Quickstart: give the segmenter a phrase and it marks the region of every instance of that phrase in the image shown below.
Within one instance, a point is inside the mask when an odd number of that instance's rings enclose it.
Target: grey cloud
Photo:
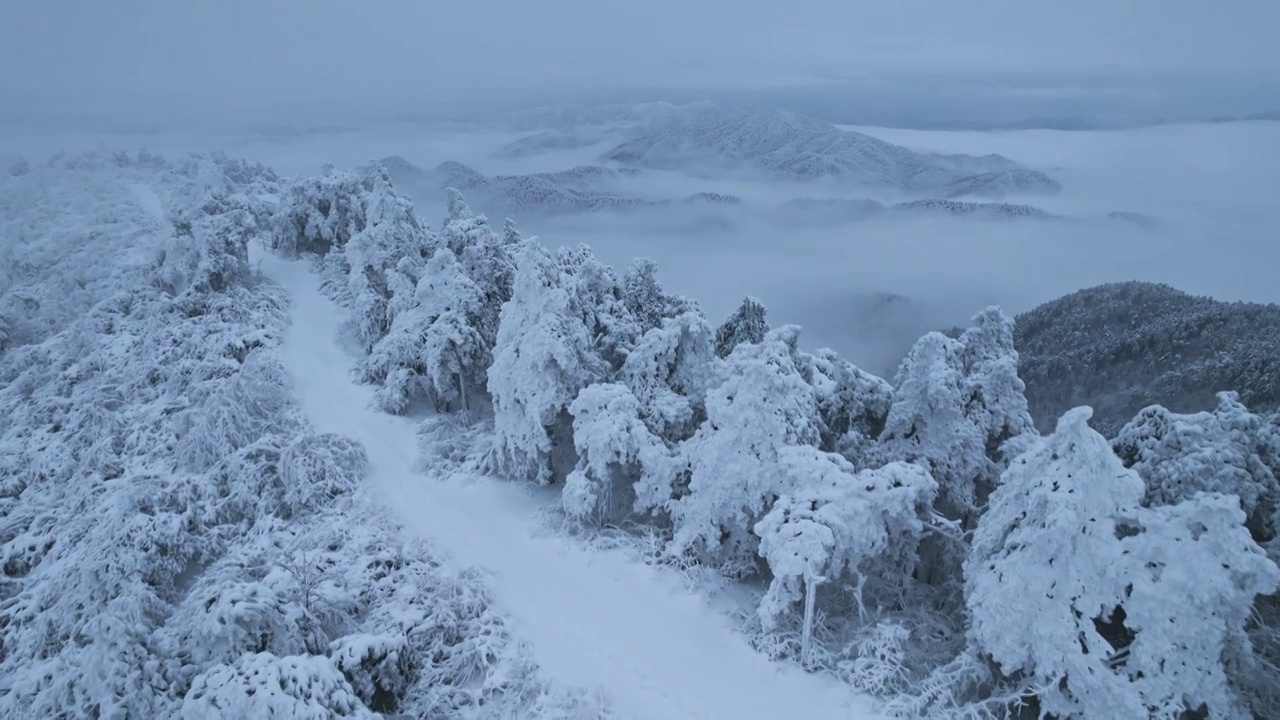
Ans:
[[[614,0],[475,0],[448,3],[431,0],[302,0],[195,2],[168,0],[13,0],[0,6],[0,96],[33,109],[42,106],[90,112],[144,108],[156,114],[325,113],[360,108],[383,113],[506,97],[536,100],[549,92],[700,88],[760,89],[810,86],[834,80],[868,82],[925,74],[945,79],[1015,74],[1069,78],[1093,75],[1187,75],[1202,80],[1219,74],[1280,75],[1280,48],[1269,32],[1280,24],[1280,4],[1263,0],[1237,0],[1225,6],[1187,0],[1135,3],[1094,0],[1050,4],[1000,0],[971,0],[965,3],[827,0],[756,3],[726,0],[621,2]]]

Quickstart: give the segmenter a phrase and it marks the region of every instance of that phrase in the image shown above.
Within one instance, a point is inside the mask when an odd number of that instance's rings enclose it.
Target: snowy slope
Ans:
[[[302,263],[263,257],[262,270],[286,287],[293,300],[292,324],[283,343],[282,358],[294,377],[305,413],[320,431],[345,433],[365,444],[371,458],[371,476],[388,504],[405,524],[464,563],[479,566],[493,574],[491,584],[497,606],[511,618],[514,632],[531,641],[538,664],[557,680],[604,690],[620,717],[659,720],[711,718],[875,718],[868,701],[832,679],[807,674],[794,667],[775,664],[753,651],[722,617],[700,599],[686,594],[668,572],[632,562],[620,553],[585,551],[567,539],[541,534],[536,517],[536,502],[515,485],[480,477],[465,485],[434,480],[415,473],[416,436],[412,420],[371,410],[372,388],[354,383],[350,370],[353,360],[338,341],[341,310],[320,294],[316,279]]]

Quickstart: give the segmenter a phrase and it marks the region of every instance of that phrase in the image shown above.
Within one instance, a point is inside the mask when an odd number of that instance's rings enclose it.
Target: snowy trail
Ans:
[[[630,561],[622,553],[581,549],[569,540],[539,532],[535,500],[515,485],[486,478],[464,483],[437,481],[415,471],[416,438],[413,421],[371,409],[372,388],[355,383],[350,372],[355,360],[339,345],[338,334],[342,311],[319,293],[316,277],[304,263],[263,256],[261,269],[290,291],[292,323],[281,349],[282,359],[293,375],[303,408],[318,430],[346,434],[366,444],[371,460],[371,480],[403,524],[464,564],[485,568],[497,607],[511,620],[513,631],[531,644],[535,657],[548,676],[566,684],[604,688],[620,717],[639,720],[852,719],[877,717],[866,700],[839,683],[770,661],[751,649],[729,622],[701,599],[681,590],[670,572]]]

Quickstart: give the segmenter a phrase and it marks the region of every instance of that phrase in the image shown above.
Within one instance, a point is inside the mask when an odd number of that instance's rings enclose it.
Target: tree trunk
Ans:
[[[810,654],[811,650],[813,621],[817,587],[825,578],[805,575],[805,605],[801,644],[801,663],[806,669],[810,667]]]

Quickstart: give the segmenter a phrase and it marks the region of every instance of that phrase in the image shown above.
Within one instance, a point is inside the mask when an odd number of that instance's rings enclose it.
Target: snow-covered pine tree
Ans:
[[[977,517],[975,484],[988,467],[985,436],[981,429],[966,417],[967,396],[962,365],[963,346],[957,341],[935,332],[923,336],[912,348],[898,370],[893,401],[880,441],[885,459],[921,463],[939,484],[938,509],[947,519],[971,521]]]
[[[466,275],[478,290],[480,307],[472,325],[480,335],[487,352],[491,352],[495,342],[502,307],[511,298],[515,269],[512,253],[517,245],[518,233],[501,237],[494,233],[485,217],[475,215],[466,204],[460,192],[451,189],[449,200],[449,215],[440,234],[441,243],[453,251]],[[514,232],[514,222],[503,231]]]
[[[1280,563],[1280,481],[1280,433],[1275,419],[1253,414],[1241,403],[1235,393],[1219,393],[1217,406],[1213,411],[1179,415],[1159,406],[1147,407],[1122,428],[1110,445],[1126,466],[1137,472],[1147,485],[1142,504],[1155,507],[1178,504],[1202,492],[1224,493],[1235,498],[1247,516],[1246,525],[1252,537],[1267,548],[1272,559]],[[1280,596],[1274,594],[1257,598],[1249,627],[1252,648],[1242,648],[1231,666],[1233,684],[1249,697],[1254,708],[1272,707],[1280,703],[1280,677],[1274,670],[1280,660]]]
[[[683,448],[690,470],[688,490],[671,505],[675,531],[670,550],[674,554],[694,552],[732,574],[746,575],[758,570],[758,539],[752,530],[779,496],[794,489],[791,479],[781,470],[779,452],[787,446],[816,446],[820,438],[817,405],[814,390],[805,380],[796,363],[799,327],[786,326],[770,332],[760,343],[740,343],[726,359],[720,384],[708,391],[706,402],[707,419]]]
[[[1245,640],[1244,627],[1256,594],[1273,592],[1280,583],[1280,571],[1249,536],[1235,498],[1201,493],[1177,505],[1151,509],[1141,507],[1144,486],[1137,474],[1124,468],[1103,438],[1086,425],[1092,410],[1080,407],[1063,416],[1055,433],[1040,446],[1019,457],[1005,474],[975,532],[965,571],[971,650],[996,662],[1004,676],[1035,692],[1040,712],[1058,717],[1180,718],[1189,712],[1207,712],[1207,717],[1236,718],[1246,713],[1226,676],[1224,662]]]
[[[592,328],[583,321],[593,314],[582,306],[575,278],[567,273],[563,264],[547,249],[533,240],[524,240],[517,250],[516,276],[511,300],[503,306],[492,363],[488,376],[488,388],[494,405],[494,462],[507,475],[546,484],[567,473],[574,460],[552,458],[556,448],[572,452],[571,423],[568,407],[584,387],[607,378],[609,365],[600,355]]]
[[[989,307],[972,318],[970,327],[961,334],[959,341],[962,346],[961,360],[965,377],[966,415],[981,428],[986,437],[986,451],[993,468],[977,489],[980,503],[994,489],[991,483],[1008,465],[1011,460],[1028,448],[1038,434],[1028,408],[1025,385],[1018,375],[1018,355],[1014,345],[1014,319],[995,307]]]
[[[514,220],[507,218],[504,223],[502,238],[504,245],[514,246],[519,244],[523,238],[522,237],[517,224]]]
[[[438,248],[422,271],[416,287],[403,290],[411,299],[404,310],[396,314],[389,332],[375,344],[365,363],[365,379],[381,385],[378,392],[379,402],[388,412],[403,413],[415,399],[428,399],[438,410],[471,409],[484,391],[487,368],[491,360],[491,348],[483,334],[485,309],[480,290],[466,275],[453,252],[447,248]]]
[[[875,463],[872,452],[875,440],[882,434],[893,402],[894,388],[884,380],[861,370],[829,349],[820,349],[812,357],[810,379],[816,390],[819,413],[822,420],[822,450],[840,453],[860,468]]]
[[[863,609],[864,563],[871,561],[894,566],[904,578],[909,576],[937,485],[919,465],[898,462],[859,472],[844,457],[808,446],[793,446],[780,449],[778,468],[794,489],[780,496],[772,508],[753,528],[760,539],[759,553],[768,563],[773,579],[758,611],[765,628],[771,628],[802,598],[803,584],[829,582],[839,586],[851,575],[856,604]]]
[[[466,202],[462,193],[454,188],[447,188],[447,214],[441,226],[440,237],[442,244],[460,257],[464,254],[467,247],[491,238],[494,234],[485,216],[475,214]]]
[[[664,320],[676,317],[684,313],[697,311],[696,303],[680,296],[670,295],[665,292],[657,278],[657,262],[647,258],[637,258],[631,262],[626,271],[622,282],[626,306],[640,325],[641,331],[645,332],[660,327]]]
[[[248,258],[248,241],[263,231],[249,201],[243,195],[212,194],[203,204],[185,211],[174,223],[174,234],[168,238],[158,258],[157,281],[169,294],[177,295],[189,287],[202,291],[217,292],[246,279],[250,273]]]
[[[920,339],[899,368],[894,399],[881,438],[881,450],[887,459],[923,462],[940,485],[938,510],[946,517],[970,529],[1010,459],[1034,445],[1037,436],[1024,393],[1025,387],[1017,375],[1017,354],[1013,347],[1013,320],[996,308],[989,308],[974,317],[972,326],[955,339],[933,332]]]
[[[746,297],[738,308],[716,331],[715,345],[716,353],[719,357],[727,357],[737,345],[744,343],[760,343],[770,329],[766,319],[767,310],[761,301],[753,297]]]
[[[1240,402],[1236,393],[1218,394],[1218,405],[1213,411],[1179,415],[1159,406],[1148,407],[1122,428],[1111,446],[1126,466],[1136,471],[1146,484],[1144,504],[1151,506],[1175,504],[1203,491],[1233,494],[1238,497],[1248,519],[1248,525],[1255,539],[1262,543],[1274,539],[1280,529],[1280,482],[1275,475],[1280,469],[1280,446],[1274,445],[1266,418],[1252,413]]]
[[[621,380],[639,400],[641,416],[652,431],[669,442],[682,441],[690,437],[705,416],[705,393],[714,382],[719,362],[714,353],[712,329],[699,312],[690,311],[671,319],[645,333],[628,355],[619,375]]]
[[[582,321],[592,335],[597,352],[608,364],[610,373],[617,373],[643,330],[627,306],[623,289],[611,268],[598,261],[585,244],[570,248],[562,247],[557,254],[561,268],[571,280],[571,288],[577,298],[577,306],[582,313]]]
[[[301,180],[286,187],[273,220],[272,248],[291,257],[301,253],[326,254],[332,250],[342,248],[350,238],[365,228],[368,197],[373,190],[376,176],[371,174],[343,173],[333,172],[325,175]]]
[[[676,462],[671,451],[661,438],[654,436],[642,420],[640,403],[624,385],[598,382],[582,390],[569,408],[573,418],[573,439],[578,456],[577,466],[567,477],[562,499],[565,510],[572,517],[598,525],[613,524],[658,505],[649,496],[655,495],[654,488],[665,489],[667,496],[676,468]]]
[[[410,201],[393,190],[383,168],[378,166],[368,171],[372,176],[366,202],[366,219],[364,228],[349,239],[343,250],[349,269],[349,287],[352,311],[355,315],[357,333],[367,352],[386,334],[394,320],[392,300],[395,289],[408,293],[415,287],[428,258],[439,241],[421,225]],[[397,273],[405,277],[397,281],[392,276]],[[399,308],[407,307],[408,303],[395,306]]]
[[[179,235],[187,235],[199,254],[200,260],[191,278],[192,284],[198,288],[218,292],[233,284],[245,281],[249,277],[248,242],[264,232],[262,208],[242,194],[230,194],[220,191],[210,195],[196,210],[185,213],[175,226]]]
[[[456,404],[464,410],[474,409],[485,390],[488,368],[492,360],[493,339],[496,334],[496,322],[483,292],[466,273],[451,251],[442,248],[431,258],[417,289],[417,311],[432,319],[421,341],[427,379],[437,403],[449,406]]]

